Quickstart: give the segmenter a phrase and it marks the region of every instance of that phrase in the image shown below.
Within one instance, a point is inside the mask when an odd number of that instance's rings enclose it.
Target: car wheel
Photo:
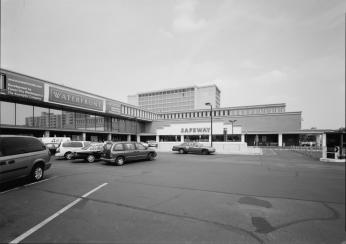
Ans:
[[[148,154],[147,159],[150,161],[154,160],[155,156],[155,154],[151,152],[151,153]]]
[[[37,164],[35,165],[34,165],[33,169],[32,169],[30,177],[32,181],[38,181],[42,180],[44,173],[44,168],[42,164]]]
[[[115,163],[116,166],[122,166],[123,165],[125,161],[124,157],[120,156],[116,158]]]
[[[186,153],[185,152],[184,149],[180,148],[182,149],[179,149],[179,153],[182,154]]]
[[[67,152],[66,154],[65,152],[65,156],[64,154],[65,159],[70,160],[73,158],[73,154],[71,152]]]
[[[204,155],[208,155],[209,154],[208,150],[202,150],[202,154]]]
[[[86,158],[89,163],[93,163],[95,161],[95,157],[92,155],[88,155],[88,157]]]

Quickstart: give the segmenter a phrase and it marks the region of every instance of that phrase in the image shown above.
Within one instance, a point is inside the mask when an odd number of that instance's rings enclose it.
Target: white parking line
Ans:
[[[33,185],[47,181],[58,177],[56,176],[52,176],[54,177],[49,178],[39,181],[23,185],[23,186],[18,187],[4,191],[0,192],[0,195],[3,194],[7,193],[12,191],[21,189],[21,188]]]
[[[10,242],[10,244],[13,244],[18,243],[26,238],[30,235],[38,230],[55,218],[66,211],[67,210],[72,207],[84,198],[88,196],[98,190],[104,186],[108,184],[109,183],[104,183],[99,186],[88,192],[79,198],[69,204],[60,210],[43,221],[30,229]]]

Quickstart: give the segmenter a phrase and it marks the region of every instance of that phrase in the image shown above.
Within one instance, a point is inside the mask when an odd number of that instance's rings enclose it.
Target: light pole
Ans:
[[[208,102],[209,103],[205,103],[206,106],[210,106],[211,112],[210,110],[211,122],[211,148],[213,145],[213,134],[212,119],[212,112],[213,112],[212,108],[212,104]]]
[[[232,142],[233,140],[233,124],[238,120],[229,120],[229,121],[232,125]]]

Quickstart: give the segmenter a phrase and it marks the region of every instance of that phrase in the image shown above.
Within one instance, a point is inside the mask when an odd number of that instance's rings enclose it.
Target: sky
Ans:
[[[241,106],[280,103],[286,103],[288,112],[302,111],[302,128],[336,129],[345,126],[345,17],[346,1],[339,0],[76,0],[1,0],[1,68],[7,69],[121,101],[127,102],[127,96],[147,91],[195,85],[216,84],[221,91],[221,107]]]

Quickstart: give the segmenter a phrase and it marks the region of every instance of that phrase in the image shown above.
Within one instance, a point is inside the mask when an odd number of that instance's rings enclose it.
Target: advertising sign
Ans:
[[[106,100],[106,111],[104,112],[108,113],[115,114],[119,115],[121,112],[121,103],[116,101],[110,100]]]
[[[49,87],[49,101],[62,104],[70,105],[82,108],[90,109],[94,110],[103,111],[103,100],[82,94],[69,91],[54,87]]]
[[[18,76],[10,74],[6,74],[7,87],[6,85],[8,95],[16,96],[35,100],[43,101],[44,97],[44,83],[40,81],[36,80],[26,77]]]

